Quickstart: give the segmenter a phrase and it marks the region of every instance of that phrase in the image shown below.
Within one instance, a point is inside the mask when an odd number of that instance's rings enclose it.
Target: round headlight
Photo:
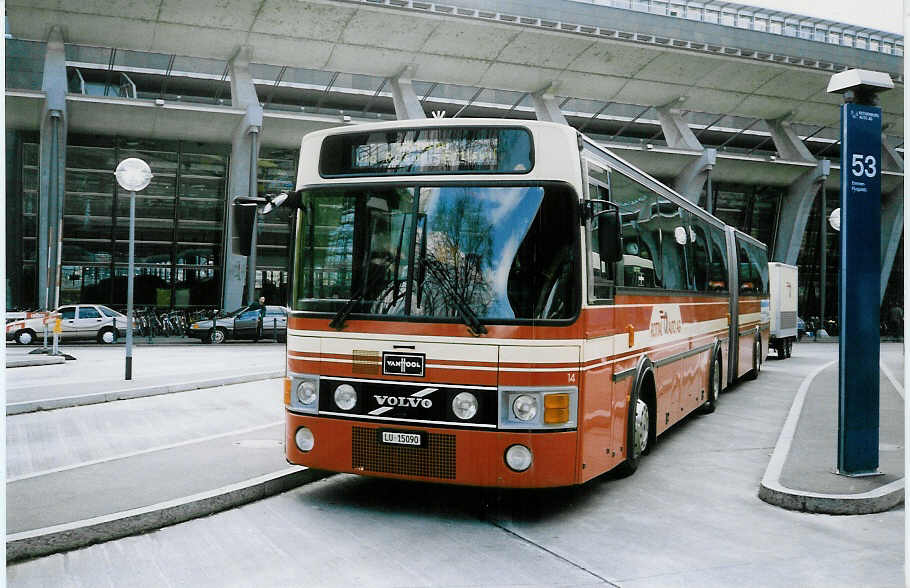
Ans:
[[[311,451],[314,446],[315,440],[312,431],[305,427],[300,427],[295,434],[295,442],[299,450],[305,452]]]
[[[341,384],[335,389],[334,396],[335,403],[341,410],[349,410],[353,409],[357,402],[357,394],[355,388],[348,384]]]
[[[478,410],[478,402],[476,397],[470,392],[461,392],[455,396],[452,402],[452,409],[454,413],[459,419],[468,420],[474,417]]]
[[[531,421],[537,416],[538,410],[538,403],[536,397],[528,395],[520,395],[513,400],[512,407],[515,417],[523,421]]]
[[[526,470],[531,466],[533,459],[531,451],[526,447],[522,445],[512,445],[507,450],[505,456],[505,460],[508,467],[515,471],[522,472]]]
[[[316,387],[314,383],[310,381],[304,381],[297,386],[297,397],[301,404],[306,405],[312,405],[316,400],[317,396]]]

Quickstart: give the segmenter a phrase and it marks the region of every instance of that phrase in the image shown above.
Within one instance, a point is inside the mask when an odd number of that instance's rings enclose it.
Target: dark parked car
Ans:
[[[230,339],[244,339],[248,340],[269,339],[275,338],[280,342],[286,342],[287,326],[287,309],[281,306],[271,305],[266,305],[264,315],[258,305],[243,307],[215,320],[203,320],[192,323],[187,330],[187,335],[194,338],[198,338],[204,343],[212,343],[219,344]]]

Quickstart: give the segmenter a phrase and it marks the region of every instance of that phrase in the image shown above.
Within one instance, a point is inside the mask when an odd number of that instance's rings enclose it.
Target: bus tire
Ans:
[[[653,419],[651,414],[652,408],[641,396],[641,389],[647,380],[643,379],[641,383],[633,389],[629,402],[629,408],[627,412],[626,449],[626,459],[619,468],[621,475],[631,475],[637,470],[643,455],[647,453],[650,449],[652,439],[656,436],[652,428]]]
[[[715,352],[709,371],[709,385],[707,401],[703,404],[700,410],[701,414],[709,414],[715,411],[721,390],[722,373],[720,355]]]
[[[760,372],[762,363],[761,358],[761,344],[760,340],[756,339],[753,345],[752,368],[745,376],[745,379],[750,380],[755,380]]]

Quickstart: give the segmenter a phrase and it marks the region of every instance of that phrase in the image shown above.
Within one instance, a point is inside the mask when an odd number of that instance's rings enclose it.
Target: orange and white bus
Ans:
[[[371,124],[313,132],[302,139],[297,190],[287,201],[297,214],[287,346],[286,451],[288,462],[336,472],[479,486],[544,487],[580,484],[619,465],[632,472],[660,434],[695,410],[713,411],[721,390],[738,378],[757,376],[768,347],[768,271],[765,245],[727,225],[568,126],[536,121],[469,119],[435,119]]]

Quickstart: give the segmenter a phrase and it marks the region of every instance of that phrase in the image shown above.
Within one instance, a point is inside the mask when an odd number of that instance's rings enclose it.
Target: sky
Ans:
[[[860,2],[853,0],[734,0],[739,4],[775,9],[797,14],[872,28],[894,33],[903,34],[902,0],[864,0]]]

